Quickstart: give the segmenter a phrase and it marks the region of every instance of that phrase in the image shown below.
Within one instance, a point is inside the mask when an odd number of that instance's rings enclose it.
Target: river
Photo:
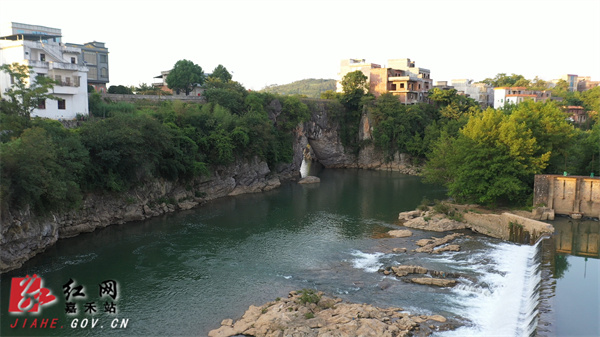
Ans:
[[[416,240],[445,234],[414,230],[410,238],[388,238],[384,233],[395,228],[398,212],[414,209],[424,197],[431,200],[444,198],[443,188],[423,184],[419,178],[392,172],[356,170],[323,170],[318,173],[321,183],[313,185],[286,184],[270,192],[222,198],[195,209],[144,221],[112,226],[73,238],[63,240],[26,263],[23,268],[1,275],[1,335],[118,335],[122,336],[205,335],[225,318],[239,318],[250,305],[259,305],[301,288],[314,288],[350,301],[385,306],[402,307],[413,313],[440,314],[460,321],[464,326],[455,331],[439,333],[439,336],[489,335],[502,336],[524,336],[535,334],[539,320],[538,336],[564,336],[565,331],[581,336],[598,331],[598,319],[591,323],[586,316],[598,317],[598,256],[587,258],[581,279],[580,257],[565,254],[567,243],[561,243],[562,253],[556,253],[557,241],[535,246],[521,246],[467,232],[456,242],[462,245],[462,251],[433,255],[411,253]],[[39,316],[8,314],[12,278],[38,275],[57,300],[42,307]],[[430,269],[459,273],[463,276],[455,289],[434,288],[406,283],[377,272],[380,267],[397,264],[418,264]],[[114,295],[103,281],[115,281],[118,294]],[[67,302],[73,303],[78,313],[66,314]],[[410,252],[397,254],[390,250],[406,246]],[[580,290],[584,297],[573,298],[572,287]],[[578,316],[567,305],[570,298],[577,309]],[[585,228],[597,234],[597,222]],[[40,329],[43,318],[47,325]],[[55,328],[49,327],[55,318]]]

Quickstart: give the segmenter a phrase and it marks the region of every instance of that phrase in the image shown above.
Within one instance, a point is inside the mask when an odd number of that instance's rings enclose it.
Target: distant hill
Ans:
[[[332,79],[305,79],[282,85],[268,85],[260,91],[275,93],[285,95],[305,95],[308,97],[319,98],[321,93],[330,90],[336,91],[336,80]]]

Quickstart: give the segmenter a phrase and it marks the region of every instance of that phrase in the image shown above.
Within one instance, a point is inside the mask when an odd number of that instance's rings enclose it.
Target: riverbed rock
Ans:
[[[411,274],[426,274],[428,271],[428,269],[423,267],[410,265],[403,265],[399,266],[395,266],[391,267],[392,272],[398,277],[402,277]]]
[[[446,244],[463,235],[462,233],[454,233],[441,238],[434,238],[429,240],[425,239],[417,241],[417,245],[422,246],[416,250],[416,252],[422,252],[431,253],[439,246]]]
[[[446,279],[432,278],[427,277],[423,278],[413,278],[409,280],[413,283],[424,285],[429,285],[441,287],[452,287],[456,285],[457,281],[452,279]]]
[[[234,322],[229,319],[223,321],[220,327],[209,332],[209,337],[225,337],[239,335],[262,337],[283,336],[321,337],[330,336],[342,337],[367,336],[379,337],[408,336],[418,332],[425,332],[437,329],[436,325],[446,319],[439,315],[425,316],[411,315],[405,312],[400,308],[379,308],[371,305],[344,302],[338,298],[330,297],[318,292],[319,299],[314,303],[302,303],[300,292],[292,292],[286,298],[267,303],[259,307],[251,306],[241,318]],[[429,324],[424,323],[429,320]]]
[[[388,235],[398,238],[408,237],[412,236],[412,232],[409,230],[390,230],[392,231],[388,231]]]
[[[315,176],[306,176],[298,181],[299,184],[310,184],[319,183],[321,179]]]

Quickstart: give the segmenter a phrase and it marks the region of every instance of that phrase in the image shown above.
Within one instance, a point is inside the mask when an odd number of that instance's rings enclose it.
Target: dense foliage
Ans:
[[[522,204],[528,201],[532,192],[534,175],[542,173],[591,175],[600,173],[600,129],[597,113],[590,110],[599,108],[600,88],[565,95],[573,100],[578,99],[589,113],[590,117],[586,125],[573,125],[561,109],[564,103],[551,101],[546,103],[529,101],[497,110],[490,108],[482,112],[478,102],[459,94],[454,90],[442,90],[435,88],[429,91],[430,104],[403,105],[392,93],[383,94],[375,100],[366,93],[366,80],[359,71],[347,75],[342,81],[345,86],[343,93],[332,94],[327,98],[338,100],[344,107],[338,114],[340,137],[346,148],[356,152],[367,143],[359,141],[358,128],[362,116],[370,116],[372,131],[372,143],[383,153],[386,160],[393,160],[398,153],[407,153],[418,159],[426,160],[424,174],[426,181],[441,184],[447,187],[449,195],[460,201],[484,204]],[[529,86],[545,84],[540,80],[529,81],[518,75],[508,76],[501,74],[492,80],[497,84]]]
[[[193,62],[188,60],[183,59],[176,62],[173,68],[167,76],[166,80],[168,88],[178,93],[181,92],[185,92],[186,96],[198,86],[201,86],[204,82],[206,77],[201,67]]]
[[[203,175],[208,175],[220,165],[230,164],[239,159],[257,156],[267,162],[272,168],[279,163],[292,161],[293,130],[310,116],[308,108],[298,97],[290,96],[283,97],[266,93],[249,93],[238,83],[230,80],[224,84],[220,78],[213,78],[212,87],[207,87],[207,91],[212,92],[206,104],[186,103],[177,100],[151,104],[147,102],[131,103],[103,101],[98,94],[90,94],[90,119],[77,129],[66,129],[59,122],[37,118],[30,120],[28,116],[14,116],[13,122],[2,126],[18,125],[10,132],[4,132],[0,149],[0,171],[2,182],[0,193],[2,210],[30,208],[39,213],[75,207],[81,202],[83,193],[94,191],[119,192],[157,178],[184,181]],[[0,115],[3,124],[11,114],[5,109]],[[269,114],[278,116],[276,121],[269,118]]]
[[[319,98],[323,92],[336,90],[336,80],[330,79],[305,79],[282,85],[271,85],[267,86],[260,91],[265,92],[274,93],[284,95],[299,95],[314,98]]]

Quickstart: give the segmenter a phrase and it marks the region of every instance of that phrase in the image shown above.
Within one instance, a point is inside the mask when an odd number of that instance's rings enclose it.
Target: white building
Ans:
[[[77,114],[88,115],[87,68],[78,64],[82,49],[66,46],[60,42],[60,29],[12,23],[13,30],[10,35],[0,37],[0,64],[10,64],[15,62],[31,66],[33,72],[28,82],[34,81],[36,76],[44,76],[52,78],[59,83],[54,86],[52,94],[59,100],[52,100],[48,99],[39,103],[37,108],[30,115],[55,119],[75,119]],[[4,97],[5,91],[11,87],[11,78],[6,72],[0,72],[0,96]],[[37,27],[34,31],[31,27]],[[29,30],[23,29],[29,27]]]
[[[494,109],[498,109],[503,107],[507,104],[518,104],[526,100],[531,100],[535,102],[540,101],[545,101],[551,99],[551,95],[550,91],[537,91],[529,90],[525,87],[498,87],[494,89]]]
[[[452,79],[452,87],[457,90],[458,93],[466,96],[473,99],[478,102],[483,109],[493,105],[494,103],[494,91],[493,87],[484,83],[476,83],[471,79]]]

